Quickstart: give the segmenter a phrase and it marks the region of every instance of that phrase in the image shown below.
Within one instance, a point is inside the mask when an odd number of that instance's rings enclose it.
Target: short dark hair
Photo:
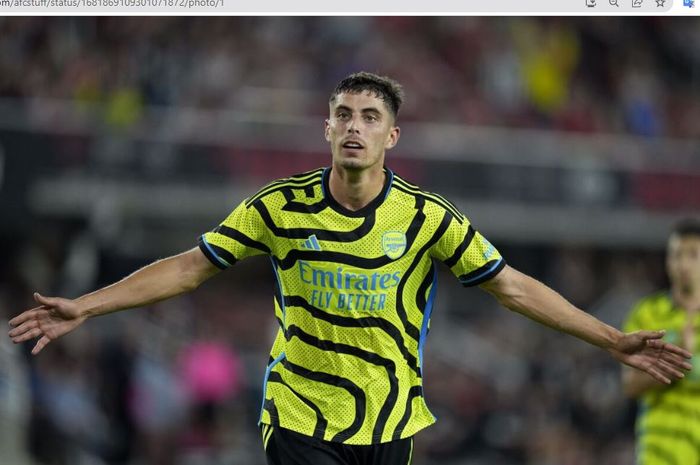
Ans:
[[[700,236],[700,219],[696,218],[684,218],[676,223],[673,228],[672,233],[681,237],[692,236]]]
[[[342,93],[361,93],[366,91],[382,99],[395,118],[397,117],[404,98],[404,92],[400,83],[388,77],[362,71],[349,75],[338,83],[331,95],[329,101],[331,104],[335,101],[337,96]]]

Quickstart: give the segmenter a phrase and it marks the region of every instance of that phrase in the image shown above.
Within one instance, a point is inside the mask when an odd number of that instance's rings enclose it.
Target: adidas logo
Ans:
[[[304,249],[320,251],[321,247],[315,235],[311,235],[303,242],[302,247]]]

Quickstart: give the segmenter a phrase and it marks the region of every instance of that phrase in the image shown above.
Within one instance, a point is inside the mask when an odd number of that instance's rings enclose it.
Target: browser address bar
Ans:
[[[311,14],[419,14],[438,15],[442,14],[525,15],[599,15],[603,16],[636,14],[643,15],[698,15],[694,0],[499,0],[381,0],[355,0],[351,2],[329,2],[325,0],[257,0],[253,2],[237,0],[0,0],[0,14],[11,15],[44,14],[68,15],[81,14],[161,14],[183,15],[198,14],[284,14],[288,15]]]

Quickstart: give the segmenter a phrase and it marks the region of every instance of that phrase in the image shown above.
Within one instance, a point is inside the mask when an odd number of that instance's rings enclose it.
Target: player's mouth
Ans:
[[[355,150],[360,150],[364,148],[364,145],[358,141],[354,140],[347,140],[349,141],[345,141],[342,145],[342,148],[346,149]]]

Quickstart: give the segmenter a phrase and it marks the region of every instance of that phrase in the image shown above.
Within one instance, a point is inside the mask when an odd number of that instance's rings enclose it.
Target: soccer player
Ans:
[[[571,334],[608,351],[617,360],[645,371],[663,384],[681,378],[690,367],[688,352],[661,340],[662,331],[640,331],[626,335],[576,308],[547,286],[509,267],[500,254],[455,206],[440,196],[420,189],[385,167],[385,151],[395,147],[401,133],[396,121],[403,98],[402,86],[390,79],[361,71],[342,80],[331,94],[325,132],[332,156],[331,166],[272,182],[238,205],[220,225],[202,236],[197,248],[146,266],[117,283],[73,300],[34,294],[39,306],[12,318],[10,336],[15,343],[39,338],[32,351],[36,355],[51,341],[75,329],[90,317],[145,305],[196,289],[202,282],[239,261],[254,255],[269,255],[276,278],[274,305],[279,327],[265,374],[260,419],[267,460],[270,465],[404,465],[410,463],[414,434],[436,421],[424,402],[422,383],[423,353],[436,291],[436,262],[442,262],[466,286],[479,286],[508,308],[555,329]]]
[[[623,369],[623,387],[629,396],[640,399],[640,409],[637,421],[637,465],[667,464],[700,465],[700,390],[700,376],[694,370],[689,376],[670,385],[661,383],[643,372],[630,369]],[[700,347],[700,220],[687,219],[678,223],[669,238],[667,248],[666,267],[670,282],[670,292],[659,292],[641,300],[630,313],[623,329],[628,331],[668,329],[665,339],[695,354]]]

